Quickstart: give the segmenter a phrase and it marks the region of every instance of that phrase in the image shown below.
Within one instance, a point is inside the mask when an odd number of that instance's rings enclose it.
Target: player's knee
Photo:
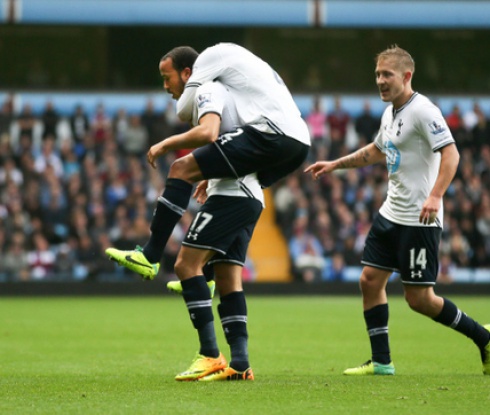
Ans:
[[[375,276],[368,272],[363,271],[361,275],[360,280],[360,287],[362,292],[366,292],[379,289],[379,287],[382,287],[381,281]]]
[[[173,161],[171,165],[169,170],[168,177],[184,179],[184,178],[186,174],[186,164],[184,159],[180,158],[174,161]]]
[[[413,311],[424,314],[425,301],[421,296],[416,293],[412,292],[405,292],[405,299],[408,305]]]
[[[199,168],[194,158],[190,155],[183,157],[176,160],[171,164],[168,175],[169,178],[176,178],[193,183],[197,181],[203,179]]]
[[[190,275],[190,272],[188,264],[186,264],[185,260],[184,262],[180,256],[178,256],[175,262],[174,267],[175,274],[177,275],[180,280],[185,279],[193,276],[194,275]]]
[[[436,314],[440,311],[440,299],[434,294],[433,287],[417,286],[404,287],[404,296],[407,303],[412,310],[424,315],[430,316]]]
[[[179,255],[176,260],[174,265],[174,269],[175,273],[180,280],[191,278],[198,275],[202,275],[203,273],[201,264],[187,260],[186,260]]]

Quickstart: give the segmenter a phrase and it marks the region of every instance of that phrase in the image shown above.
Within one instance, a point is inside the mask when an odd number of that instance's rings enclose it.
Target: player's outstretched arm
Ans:
[[[304,171],[306,173],[310,172],[312,176],[315,180],[319,178],[321,176],[327,173],[329,173],[335,170],[334,163],[335,162],[327,161],[319,161],[315,163],[306,168]]]
[[[311,172],[314,179],[318,179],[322,175],[333,171],[339,169],[358,168],[373,164],[384,160],[385,156],[383,152],[373,143],[371,143],[351,154],[332,161],[321,161],[317,162],[305,169],[304,173]]]

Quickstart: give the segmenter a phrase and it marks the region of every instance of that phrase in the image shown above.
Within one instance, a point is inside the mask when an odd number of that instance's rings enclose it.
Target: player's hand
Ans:
[[[204,180],[200,182],[199,182],[194,192],[193,197],[196,199],[199,204],[204,204],[207,199],[207,194],[206,190],[208,185],[208,180]]]
[[[156,144],[151,147],[147,154],[147,160],[150,165],[155,169],[156,169],[157,165],[156,166],[156,161],[160,156],[164,155],[167,151],[164,144],[164,141],[163,141]]]
[[[311,165],[304,170],[305,174],[306,173],[310,172],[312,176],[315,180],[317,179],[324,174],[328,173],[334,170],[333,163],[332,163],[328,161],[320,161]]]
[[[439,198],[431,196],[429,196],[424,203],[419,216],[419,222],[425,225],[429,225],[435,222],[441,202]]]

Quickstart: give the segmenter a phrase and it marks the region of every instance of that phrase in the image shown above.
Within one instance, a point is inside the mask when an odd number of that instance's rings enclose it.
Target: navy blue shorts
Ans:
[[[439,267],[438,252],[442,229],[437,227],[415,227],[396,224],[378,214],[374,220],[366,241],[361,264],[400,273],[401,279],[404,284],[417,285],[435,285]]]
[[[310,147],[286,135],[264,133],[249,126],[244,126],[220,136],[217,141],[194,150],[193,154],[205,179],[218,178],[237,178],[257,172],[259,181],[262,187],[266,188],[300,167],[306,159]]]
[[[217,251],[208,264],[219,262],[229,262],[244,266],[246,255],[251,237],[262,210],[262,203],[254,198],[225,196],[211,196],[204,203],[196,215],[190,227],[182,244],[189,247]]]

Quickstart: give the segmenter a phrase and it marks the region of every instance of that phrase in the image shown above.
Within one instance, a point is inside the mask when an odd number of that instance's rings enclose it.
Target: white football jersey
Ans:
[[[230,93],[224,85],[219,82],[207,82],[197,88],[195,96],[194,110],[192,116],[192,125],[198,125],[200,118],[208,113],[214,113],[221,116],[220,134],[231,131],[237,127],[238,123],[238,117],[235,104]],[[235,179],[208,179],[207,196],[218,195],[248,197],[250,196],[243,190],[242,184],[250,191],[254,198],[260,201],[264,207],[264,197],[262,189],[257,178],[257,174],[253,173],[243,177],[241,177],[239,181]]]
[[[441,157],[439,150],[455,141],[439,108],[434,105],[428,98],[415,92],[410,100],[396,111],[391,104],[384,112],[381,121],[381,126],[374,143],[386,156],[386,160],[389,180],[387,198],[380,209],[381,214],[394,223],[410,226],[425,226],[419,222],[419,216],[424,202],[432,190],[439,172]],[[441,204],[436,222],[429,226],[443,226],[443,208]]]
[[[177,113],[182,120],[190,120],[196,88],[208,81],[218,80],[227,86],[235,101],[240,125],[250,125],[264,132],[284,134],[307,145],[311,144],[308,128],[290,92],[278,74],[264,61],[243,47],[230,43],[221,43],[204,50],[198,57],[193,67],[192,74],[187,83],[183,94],[177,103]]]

